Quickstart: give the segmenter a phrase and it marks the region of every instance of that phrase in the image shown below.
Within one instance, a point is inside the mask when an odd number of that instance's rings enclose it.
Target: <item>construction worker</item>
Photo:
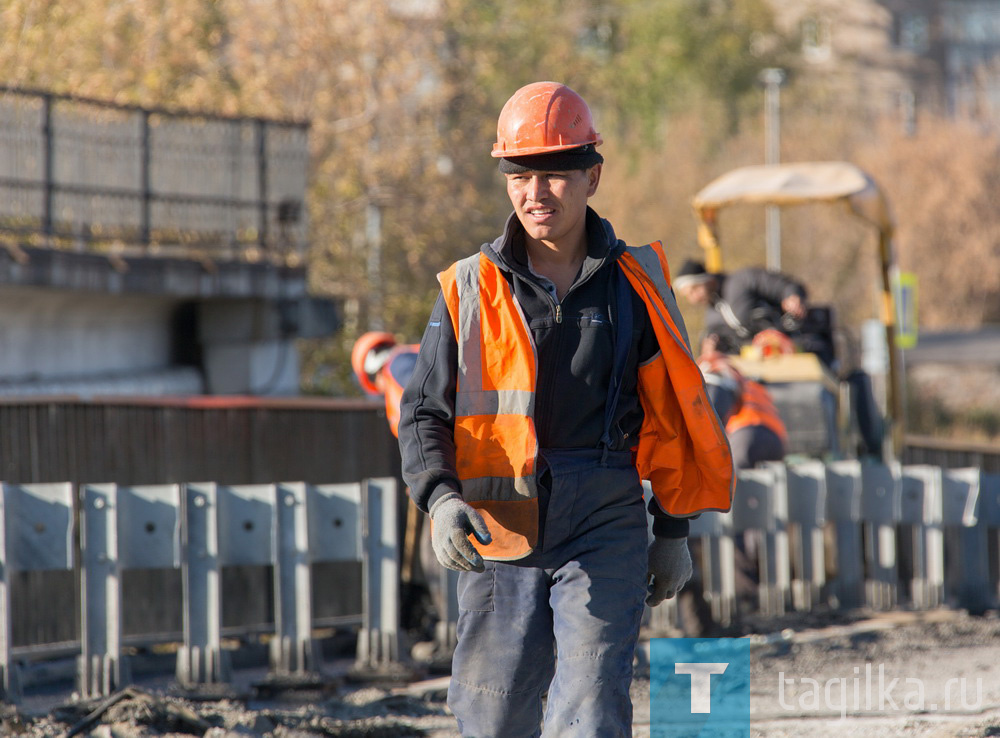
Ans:
[[[384,396],[386,415],[392,434],[398,437],[399,409],[403,389],[412,373],[416,358],[418,346],[414,344],[397,344],[395,337],[389,332],[372,331],[364,334],[356,341],[352,349],[351,364],[360,386],[370,396]]]
[[[691,575],[687,518],[707,510],[726,510],[731,504],[733,469],[724,430],[712,409],[669,284],[666,258],[660,243],[628,248],[587,203],[599,186],[603,160],[590,109],[576,92],[557,82],[537,82],[517,90],[501,110],[494,149],[513,209],[500,236],[439,274],[441,290],[422,339],[414,373],[403,394],[399,432],[404,478],[418,507],[431,515],[433,550],[443,566],[460,571],[458,636],[448,700],[463,736],[539,736],[543,694],[547,693],[544,736],[631,736],[632,708],[628,693],[642,610],[674,595]],[[654,537],[649,541],[640,478],[650,480]]]
[[[370,331],[359,337],[352,348],[351,365],[360,386],[367,395],[384,397],[386,417],[391,432],[398,438],[398,428],[403,390],[413,372],[419,346],[415,344],[398,344],[394,335],[383,331]],[[411,504],[407,509],[407,524],[402,561],[403,605],[411,615],[423,606],[418,589],[412,587],[416,578],[415,570],[417,558],[423,572],[424,584],[438,616],[446,610],[447,587],[440,581],[442,572],[433,554],[429,535],[422,525],[422,519],[411,515],[419,515]],[[424,657],[418,660],[437,660],[440,656],[436,650],[437,643],[430,648],[422,647]]]
[[[728,357],[720,352],[710,352],[699,358],[699,366],[704,374],[710,398],[726,429],[732,452],[734,464],[737,469],[752,468],[762,461],[780,461],[784,459],[788,437],[786,428],[766,388],[759,383],[743,376]]]
[[[738,354],[743,346],[749,344],[757,333],[768,328],[777,328],[785,332],[792,332],[800,327],[807,314],[807,293],[803,285],[787,275],[757,267],[749,267],[731,273],[709,273],[701,262],[689,259],[682,265],[673,282],[674,289],[682,295],[693,305],[706,307],[704,335],[701,348],[703,354],[716,350],[730,354]]]

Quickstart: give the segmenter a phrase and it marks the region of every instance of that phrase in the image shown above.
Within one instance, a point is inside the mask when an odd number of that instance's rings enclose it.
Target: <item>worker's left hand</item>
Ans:
[[[673,538],[655,537],[648,547],[649,594],[644,602],[651,607],[658,605],[665,599],[673,598],[693,575],[693,566],[686,538]]]
[[[483,558],[471,543],[469,536],[473,534],[481,544],[489,544],[492,540],[488,527],[480,513],[466,502],[455,492],[446,494],[436,501],[429,511],[432,522],[432,546],[436,557],[442,566],[450,570],[484,572],[485,566]]]

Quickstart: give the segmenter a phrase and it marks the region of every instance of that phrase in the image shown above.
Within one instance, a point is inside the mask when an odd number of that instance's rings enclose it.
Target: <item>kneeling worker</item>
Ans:
[[[752,468],[762,461],[782,461],[785,457],[788,440],[787,430],[766,387],[743,376],[733,365],[728,356],[718,352],[711,352],[700,357],[699,364],[708,386],[709,396],[726,429],[732,451],[734,464],[737,469]]]

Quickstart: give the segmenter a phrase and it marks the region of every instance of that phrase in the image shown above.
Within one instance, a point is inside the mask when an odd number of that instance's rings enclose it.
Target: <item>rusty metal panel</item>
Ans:
[[[113,481],[123,485],[174,483],[211,479],[223,484],[252,484],[290,478],[315,484],[346,483],[369,477],[399,475],[399,449],[377,408],[285,406],[185,407],[165,401],[82,401],[70,398],[26,399],[0,402],[0,477],[11,483],[63,482],[84,483]]]

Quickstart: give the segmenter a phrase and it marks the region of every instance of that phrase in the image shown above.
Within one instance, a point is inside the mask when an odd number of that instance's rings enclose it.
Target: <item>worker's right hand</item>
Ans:
[[[451,492],[438,499],[429,511],[432,523],[432,546],[439,563],[446,568],[457,571],[484,571],[484,561],[469,539],[470,534],[474,535],[481,544],[489,544],[492,539],[483,517],[471,506],[464,502],[457,493]]]
[[[781,305],[783,311],[798,320],[803,320],[806,316],[806,307],[802,297],[796,294],[792,294],[782,300]]]

